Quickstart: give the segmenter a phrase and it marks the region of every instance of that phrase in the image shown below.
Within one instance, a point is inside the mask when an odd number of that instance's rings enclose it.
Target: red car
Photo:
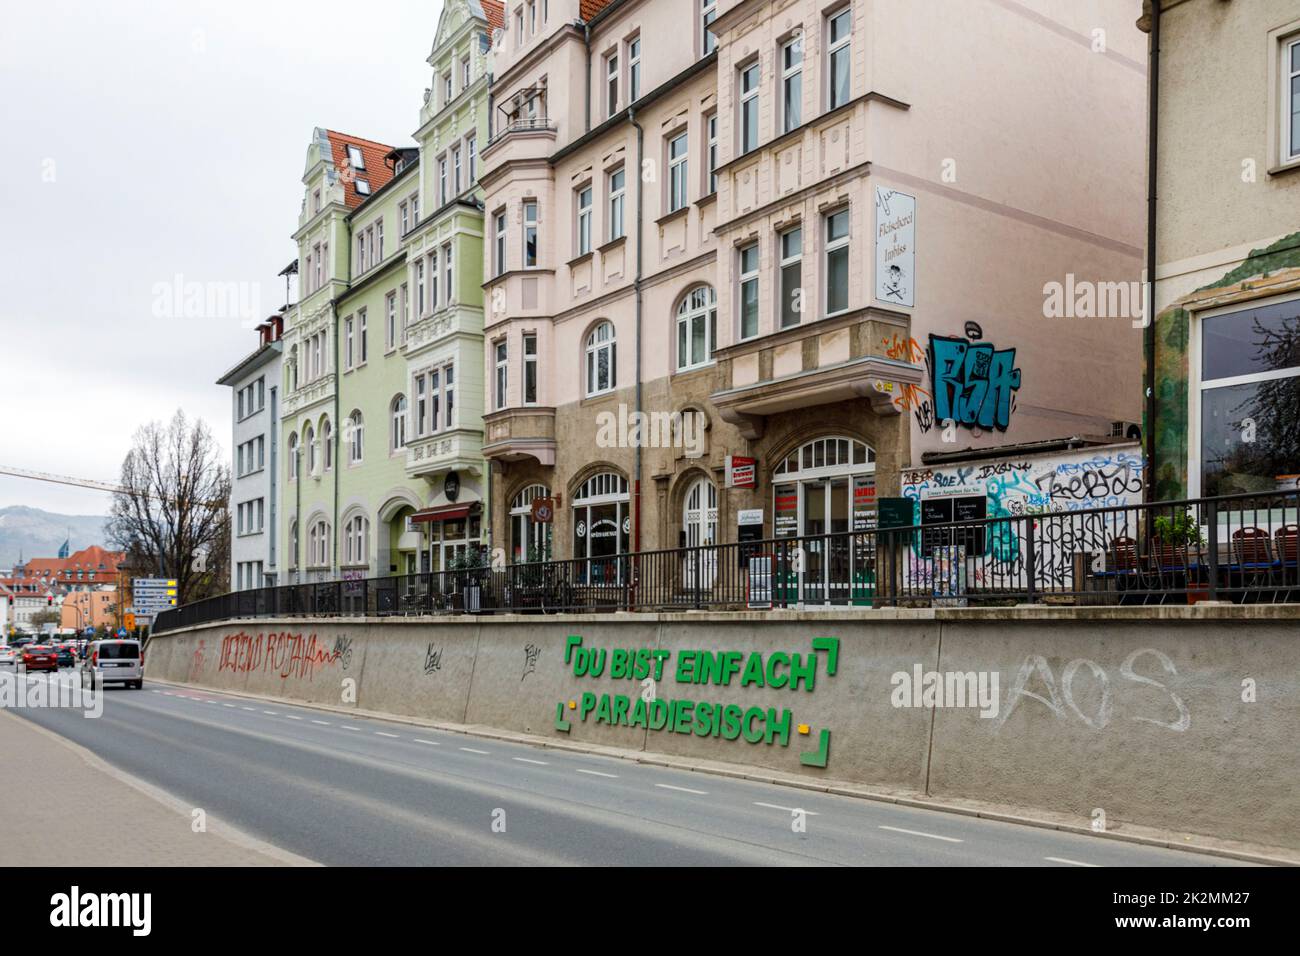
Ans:
[[[22,649],[22,661],[28,671],[44,670],[57,671],[58,667],[57,651],[51,646],[31,644]]]

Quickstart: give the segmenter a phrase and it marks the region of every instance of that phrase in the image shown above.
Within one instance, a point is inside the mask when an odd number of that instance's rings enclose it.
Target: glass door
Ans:
[[[804,567],[802,577],[802,603],[815,605],[827,603],[827,592],[825,584],[826,566],[826,541],[822,536],[827,530],[828,481],[809,481],[802,484],[802,523],[801,531],[804,554]]]
[[[826,581],[829,603],[840,605],[848,604],[850,595],[851,569],[851,543],[847,533],[850,529],[851,504],[848,478],[837,478],[830,482],[827,504],[827,532],[838,537],[828,538],[826,544],[827,559],[826,564]]]

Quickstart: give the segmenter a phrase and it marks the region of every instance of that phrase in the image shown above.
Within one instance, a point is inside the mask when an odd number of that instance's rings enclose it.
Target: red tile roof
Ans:
[[[613,0],[580,0],[580,19],[585,22],[590,22],[596,15],[613,2]]]
[[[485,14],[486,19],[490,29],[492,30],[504,28],[504,3],[497,0],[479,0],[481,6]]]
[[[369,183],[371,196],[377,192],[393,178],[393,171],[384,161],[384,157],[392,151],[393,147],[340,132],[325,130],[331,145],[333,162],[344,183],[345,201],[348,209],[355,209],[370,197],[356,190],[356,179],[363,179]],[[357,146],[361,151],[365,170],[354,170],[349,162],[347,150],[348,145]]]

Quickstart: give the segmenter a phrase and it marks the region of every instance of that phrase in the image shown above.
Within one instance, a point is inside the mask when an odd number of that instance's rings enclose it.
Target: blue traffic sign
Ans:
[[[127,629],[120,627],[117,632],[117,638],[126,638],[128,635]]]

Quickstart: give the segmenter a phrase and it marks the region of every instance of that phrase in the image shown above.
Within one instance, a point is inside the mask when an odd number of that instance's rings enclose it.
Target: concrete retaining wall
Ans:
[[[1085,825],[1102,812],[1109,828],[1124,822],[1298,849],[1300,841],[1300,608],[1199,606],[1192,608],[1119,608],[884,611],[853,613],[705,614],[462,618],[431,620],[250,621],[188,629],[155,637],[147,649],[147,675],[211,687],[754,766],[895,790],[1029,807],[1076,816]],[[953,707],[951,699],[905,701],[901,685],[911,688],[918,664],[922,671],[970,673],[988,689],[988,706]],[[703,684],[677,679],[682,661],[698,650],[735,653],[736,674]],[[658,682],[612,677],[615,651],[668,652]],[[787,657],[813,674],[813,689],[742,685],[742,669],[757,652],[759,671],[777,679],[792,672]],[[722,718],[728,704],[750,731],[773,728],[774,740],[750,743]],[[574,673],[584,653],[607,652],[601,677]],[[649,729],[656,708],[683,716],[680,728]],[[677,698],[696,702],[688,716],[669,707]],[[628,727],[643,696],[646,719]],[[596,702],[611,694],[608,715]],[[626,698],[621,721],[616,694]],[[788,710],[789,733],[780,734]]]

